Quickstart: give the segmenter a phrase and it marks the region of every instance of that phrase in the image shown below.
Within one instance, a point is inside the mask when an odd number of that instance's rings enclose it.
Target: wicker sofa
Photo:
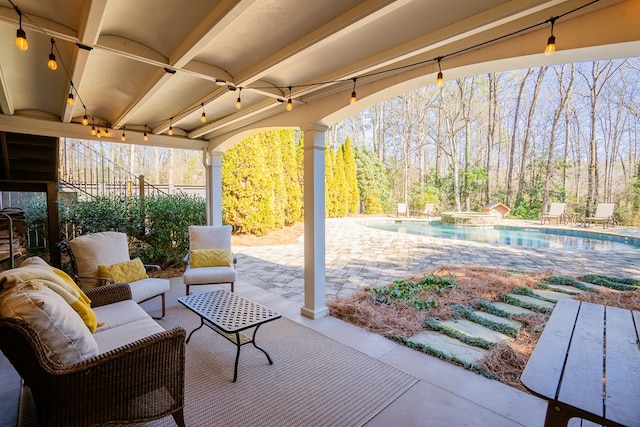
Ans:
[[[185,330],[181,328],[164,330],[132,299],[129,284],[120,283],[87,290],[86,295],[91,301],[91,309],[99,323],[94,333],[89,333],[88,344],[77,344],[71,349],[72,361],[56,354],[55,344],[43,339],[42,324],[39,330],[29,318],[30,311],[23,317],[7,315],[6,302],[9,298],[5,288],[0,296],[0,339],[0,348],[29,387],[35,402],[39,425],[56,426],[81,426],[149,421],[171,415],[178,426],[184,426]],[[42,306],[55,306],[55,297],[45,301]],[[47,289],[39,291],[45,300],[50,297]],[[52,322],[51,329],[60,328],[59,322]],[[28,298],[36,298],[34,293],[27,293]],[[74,322],[81,316],[71,314]],[[3,283],[0,276],[0,290]]]

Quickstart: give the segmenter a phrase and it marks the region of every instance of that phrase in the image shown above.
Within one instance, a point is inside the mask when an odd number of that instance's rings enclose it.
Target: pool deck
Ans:
[[[489,266],[530,271],[547,271],[559,274],[580,275],[591,273],[640,278],[640,248],[611,251],[579,251],[550,248],[540,249],[502,246],[473,242],[406,234],[373,229],[363,226],[363,222],[382,219],[399,220],[394,217],[357,217],[340,219],[328,218],[325,223],[326,293],[328,297],[338,296],[347,297],[361,286],[378,286],[390,284],[395,280],[425,274],[438,265],[444,264]],[[287,245],[261,246],[234,246],[233,250],[238,256],[238,275],[250,280],[260,287],[298,303],[303,303],[304,271],[304,246],[301,238],[298,243]],[[506,225],[533,228],[539,227],[571,230],[575,232],[604,233],[640,238],[640,228],[618,226],[604,229],[601,224],[589,227],[542,224],[533,220],[501,220],[499,225]]]

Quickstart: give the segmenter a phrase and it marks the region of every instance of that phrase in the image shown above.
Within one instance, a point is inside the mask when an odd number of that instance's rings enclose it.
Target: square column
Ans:
[[[325,316],[330,312],[325,304],[326,293],[325,284],[326,277],[325,252],[325,133],[328,128],[324,126],[315,125],[308,129],[304,129],[304,229],[304,305],[301,309],[301,314],[313,319]]]
[[[207,211],[207,225],[221,226],[222,225],[222,153],[216,152],[212,152],[207,156],[206,169],[206,181],[207,195],[206,199]]]

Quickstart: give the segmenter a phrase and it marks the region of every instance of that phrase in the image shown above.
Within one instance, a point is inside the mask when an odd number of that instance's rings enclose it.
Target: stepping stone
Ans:
[[[521,329],[523,325],[521,322],[507,318],[502,317],[491,314],[481,311],[474,311],[473,314],[484,319],[511,327],[517,330]]]
[[[552,310],[555,306],[555,304],[532,297],[521,295],[513,294],[509,294],[505,296],[507,296],[518,300],[522,302],[544,308],[550,309]]]
[[[611,292],[621,292],[621,291],[611,288],[605,286],[597,285],[591,283],[585,282],[580,282],[580,284],[585,286],[585,287],[596,291]]]
[[[567,285],[545,284],[549,287],[548,288],[560,291],[569,293],[575,295],[582,293],[586,292],[585,291],[569,285]]]
[[[549,299],[557,302],[558,301],[562,299],[571,299],[572,297],[573,296],[565,293],[547,290],[543,290],[535,289],[531,291],[539,296],[543,298]]]
[[[533,315],[538,313],[531,310],[524,308],[505,303],[501,302],[491,302],[492,305],[498,309],[508,313],[512,315]]]
[[[408,339],[410,342],[423,345],[451,357],[455,357],[463,362],[471,364],[482,358],[488,351],[477,347],[466,344],[456,339],[435,331],[423,331]]]
[[[452,320],[449,320],[438,322],[453,329],[463,334],[473,338],[480,338],[490,343],[495,344],[506,340],[513,341],[511,337],[481,325],[465,319],[456,319]]]

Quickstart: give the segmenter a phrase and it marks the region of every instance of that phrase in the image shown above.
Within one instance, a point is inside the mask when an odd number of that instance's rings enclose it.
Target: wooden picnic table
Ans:
[[[549,401],[545,422],[545,426],[566,426],[570,418],[576,417],[607,426],[640,426],[640,344],[639,340],[640,312],[567,299],[559,301],[548,321],[521,378],[524,385],[535,394]]]

